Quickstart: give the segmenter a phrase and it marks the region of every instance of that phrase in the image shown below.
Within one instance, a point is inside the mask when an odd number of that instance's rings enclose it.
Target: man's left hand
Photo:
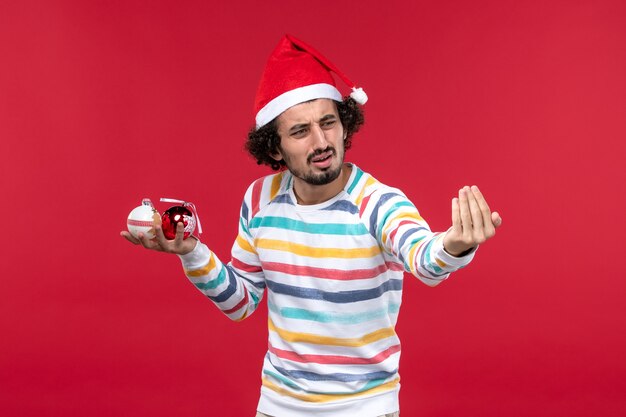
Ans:
[[[452,226],[445,235],[443,243],[445,251],[454,256],[461,256],[478,245],[483,243],[495,235],[495,229],[499,227],[502,223],[500,215],[496,212],[492,213],[486,201],[477,186],[466,186],[459,190],[458,198],[452,199]]]

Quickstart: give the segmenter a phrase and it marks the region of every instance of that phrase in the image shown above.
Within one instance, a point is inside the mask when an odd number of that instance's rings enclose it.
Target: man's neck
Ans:
[[[331,199],[340,193],[345,187],[350,177],[352,170],[352,164],[344,163],[341,172],[337,178],[330,183],[323,185],[312,185],[294,176],[294,186],[293,188],[298,204],[303,205],[311,205],[320,204]]]

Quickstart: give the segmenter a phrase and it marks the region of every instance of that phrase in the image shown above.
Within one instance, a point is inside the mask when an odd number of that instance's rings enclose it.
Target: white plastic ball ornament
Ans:
[[[158,212],[154,207],[150,199],[144,198],[141,205],[132,210],[128,216],[127,225],[128,230],[134,238],[139,238],[139,233],[143,233],[143,235],[149,239],[152,239],[156,236],[154,228],[155,224],[160,222],[160,216]]]

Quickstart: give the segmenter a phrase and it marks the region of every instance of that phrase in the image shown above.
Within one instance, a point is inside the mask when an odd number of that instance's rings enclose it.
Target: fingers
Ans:
[[[140,241],[133,236],[129,232],[125,231],[121,231],[120,234],[123,237],[130,242],[136,245],[140,245]]]
[[[178,222],[176,229],[176,234],[174,240],[168,240],[164,235],[161,222],[155,220],[154,229],[154,237],[152,238],[147,237],[144,233],[139,233],[137,238],[135,237],[127,231],[121,231],[120,235],[135,245],[142,245],[144,248],[169,253],[184,254],[193,250],[196,245],[197,239],[184,239],[185,227],[184,222]]]
[[[179,253],[181,249],[183,244],[184,234],[184,229],[185,227],[183,221],[177,223],[176,227],[176,231],[174,239],[168,242],[168,249],[173,253]]]
[[[460,214],[459,198],[452,198],[452,208],[451,206],[452,213],[452,229],[455,234],[461,235],[462,233],[461,212]]]
[[[184,238],[184,229],[185,227],[183,222],[178,222],[176,229],[175,242],[179,247]]]
[[[497,212],[491,213],[490,209],[485,199],[477,186],[466,186],[458,191],[458,198],[452,198],[452,226],[444,236],[443,243],[445,250],[454,256],[458,256],[470,249],[484,242],[495,235],[495,229],[501,225],[502,221],[500,216]]]
[[[136,245],[141,245],[148,249],[153,249],[158,250],[158,244],[155,243],[154,240],[147,237],[142,233],[140,232],[136,238],[130,233],[126,231],[121,231],[120,235],[130,242]]]
[[[168,245],[168,241],[163,232],[161,223],[157,223],[159,224],[155,224],[155,240],[158,244],[159,246],[162,250],[167,252]]]
[[[461,235],[464,242],[478,244],[484,243],[488,239],[495,235],[495,230],[502,223],[502,219],[498,213],[492,213],[486,200],[477,186],[466,186],[459,190],[459,209],[461,221],[462,233]]]
[[[144,248],[149,249],[156,250],[160,250],[159,244],[156,242],[155,238],[149,238],[144,234],[140,232],[138,235],[138,239],[140,243]]]
[[[481,244],[485,239],[484,235],[482,214],[477,201],[473,193],[470,188],[466,186],[463,189],[459,190],[459,198],[461,202],[461,210],[466,213],[466,217],[463,218],[463,241],[469,245]],[[465,204],[466,208],[462,209]]]
[[[120,235],[130,242],[136,245],[141,245],[148,249],[152,249],[159,250],[159,245],[155,243],[153,239],[147,238],[144,234],[140,232],[136,238],[130,233],[126,231],[121,231]]]
[[[481,212],[482,217],[483,221],[483,224],[487,225],[487,224],[491,223],[491,212],[489,207],[484,197],[478,187],[474,185],[471,187],[471,191],[476,201]]]
[[[168,240],[165,236],[163,232],[162,228],[160,224],[155,225],[155,239],[159,247],[158,251],[159,250],[170,253],[180,253],[183,247],[184,235],[184,230],[185,226],[183,222],[178,222],[176,226],[176,234],[174,240]]]
[[[491,211],[484,197],[478,187],[474,185],[471,187],[471,191],[476,201],[480,211],[480,215],[482,219],[483,237],[485,240],[490,238],[495,235],[495,228],[493,222],[492,223]]]
[[[471,240],[472,234],[472,225],[471,210],[469,206],[468,198],[464,188],[459,191],[459,205],[461,222],[462,232],[461,234],[464,241],[468,241]]]
[[[475,195],[470,187],[464,187],[463,191],[466,193],[472,221],[472,227],[474,234],[481,232],[484,224],[481,210]]]

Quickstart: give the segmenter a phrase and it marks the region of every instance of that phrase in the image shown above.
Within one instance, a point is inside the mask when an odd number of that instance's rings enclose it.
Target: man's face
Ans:
[[[277,120],[278,133],[281,139],[280,148],[277,154],[272,156],[277,160],[284,160],[291,173],[296,177],[311,185],[325,185],[335,180],[341,172],[344,158],[344,131],[334,101],[329,99],[317,99],[291,107],[280,115]]]

